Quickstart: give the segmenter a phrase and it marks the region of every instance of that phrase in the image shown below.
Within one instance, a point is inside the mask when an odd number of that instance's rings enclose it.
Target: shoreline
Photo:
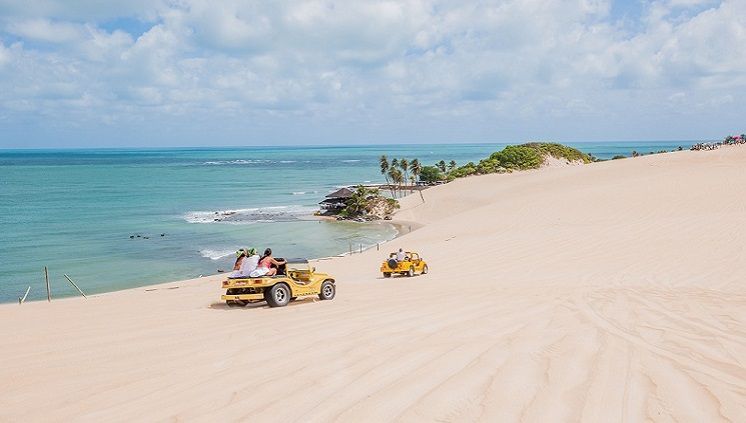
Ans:
[[[162,289],[167,286],[172,286],[182,284],[193,284],[200,281],[225,278],[229,271],[225,271],[189,278],[179,279],[168,281],[151,283],[118,289],[94,293],[86,293],[87,298],[95,298],[116,294],[121,292],[142,290],[144,292],[151,292],[155,290]],[[389,221],[381,220],[362,222],[352,222],[362,224],[373,224],[390,225],[397,232],[392,238],[375,244],[364,246],[363,252],[367,251],[379,245],[383,245],[391,242],[404,235],[404,228],[407,228],[407,234],[423,226],[424,225],[414,222],[398,221],[394,219]],[[63,296],[53,297],[51,302],[41,299],[28,300],[21,304],[12,301],[4,302],[0,302],[0,307],[7,307],[27,305],[39,303],[52,303],[64,300],[85,300],[86,298],[81,298],[79,294],[71,294]],[[345,252],[330,256],[308,258],[309,262],[318,262],[351,255],[359,254],[358,250],[353,250],[352,254]],[[310,216],[309,221],[318,220],[326,220],[336,222],[336,219],[327,219],[321,216]]]

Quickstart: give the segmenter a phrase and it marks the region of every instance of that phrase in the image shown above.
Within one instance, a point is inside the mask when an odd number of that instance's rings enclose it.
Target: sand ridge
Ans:
[[[406,197],[396,218],[425,225],[383,247],[417,249],[429,262],[431,273],[422,277],[382,279],[376,270],[386,251],[374,251],[315,263],[319,269],[333,274],[339,280],[337,298],[332,302],[301,301],[279,310],[257,305],[235,310],[220,303],[219,276],[161,285],[153,292],[142,288],[78,299],[0,306],[0,334],[4,341],[0,356],[0,421],[254,420],[258,421],[742,421],[746,413],[746,285],[746,148],[735,147],[703,152],[683,152],[513,174],[472,177],[426,190],[424,205],[417,196]]]

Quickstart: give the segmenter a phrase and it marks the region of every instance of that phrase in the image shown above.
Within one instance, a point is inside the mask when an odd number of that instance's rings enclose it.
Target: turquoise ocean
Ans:
[[[53,297],[77,294],[62,276],[67,273],[86,293],[97,293],[212,274],[232,266],[235,250],[241,247],[272,248],[278,257],[320,257],[341,254],[352,246],[368,246],[393,238],[397,232],[390,224],[320,221],[309,218],[325,195],[339,187],[353,184],[384,182],[378,168],[378,158],[384,153],[390,158],[418,159],[424,164],[454,160],[460,165],[483,158],[508,144],[453,144],[449,145],[413,145],[121,149],[0,150],[0,302],[14,302],[31,285],[29,301],[45,298],[43,267],[48,265]],[[629,155],[631,151],[646,152],[690,146],[693,142],[666,142],[567,143],[599,158],[610,158],[618,154]],[[231,216],[222,220],[221,212]]]

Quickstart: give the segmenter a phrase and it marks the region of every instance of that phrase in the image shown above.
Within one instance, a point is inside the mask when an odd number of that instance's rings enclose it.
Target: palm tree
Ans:
[[[386,184],[390,186],[389,187],[391,191],[393,197],[393,190],[390,185],[388,174],[390,167],[388,160],[386,155],[382,155],[379,160],[380,168],[381,173],[383,174],[386,181]]]
[[[392,183],[396,183],[399,187],[403,179],[403,176],[401,172],[398,168],[392,166],[390,170],[389,171],[389,176],[391,179]],[[396,197],[396,194],[394,193],[393,197]]]
[[[404,173],[404,179],[405,185],[408,181],[408,174],[409,164],[408,159],[404,158],[399,161],[399,165],[402,170]]]
[[[367,198],[369,194],[369,190],[362,185],[358,185],[355,190],[355,191],[346,201],[346,207],[345,209],[350,217],[356,217],[364,214],[367,210]]]
[[[417,183],[419,181],[419,177],[421,170],[421,165],[418,159],[413,159],[410,165],[411,170],[413,174],[416,178]]]
[[[454,170],[457,166],[457,163],[453,160],[451,160],[448,165],[448,170],[449,172]]]
[[[392,174],[393,174],[397,173],[392,171],[396,169],[398,173],[399,162],[398,159],[394,158],[391,161],[391,168],[389,172],[389,176],[391,177],[391,181],[393,185],[396,182],[393,177]]]
[[[446,164],[444,160],[440,160],[436,165],[436,166],[441,172],[445,173],[446,171]]]

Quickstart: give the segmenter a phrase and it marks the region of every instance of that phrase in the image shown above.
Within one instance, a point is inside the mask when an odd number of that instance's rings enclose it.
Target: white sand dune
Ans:
[[[338,293],[334,302],[300,301],[280,310],[260,306],[230,309],[219,302],[219,276],[162,285],[156,291],[137,289],[98,296],[0,307],[0,421],[126,421],[189,420],[212,421],[553,421],[746,421],[746,148],[733,147],[709,152],[684,152],[507,175],[477,176],[425,191],[426,204],[416,196],[406,198],[398,218],[425,226],[388,244],[386,250],[402,247],[418,250],[430,263],[430,275],[383,280],[377,272],[384,250],[319,262],[317,267],[338,277]]]

